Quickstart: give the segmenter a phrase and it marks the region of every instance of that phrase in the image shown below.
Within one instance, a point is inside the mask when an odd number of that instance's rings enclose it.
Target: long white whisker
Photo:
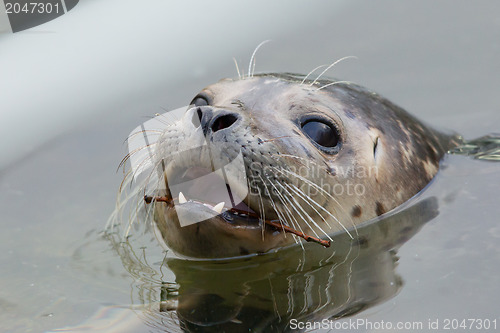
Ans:
[[[323,65],[318,66],[308,73],[301,82],[300,84],[302,85],[307,79],[310,75],[320,68],[327,66],[328,65],[323,64]]]
[[[318,91],[325,88],[333,85],[345,83],[346,84],[352,84],[352,82],[350,81],[337,81],[333,82],[326,84],[323,86],[316,89],[316,91]]]
[[[302,229],[300,224],[290,210],[285,202],[285,199],[273,185],[273,186],[276,190],[276,192],[278,196],[278,198],[282,204],[282,207],[286,210],[286,214],[290,217],[290,220],[286,220],[284,221],[288,222],[291,227],[298,230],[304,234],[304,232]],[[294,237],[294,241],[300,245],[303,251],[305,250],[305,249],[301,241]],[[287,200],[289,204],[293,207],[290,202],[291,201]]]
[[[158,142],[154,142],[154,143],[147,144],[142,146],[142,147],[137,148],[130,152],[123,158],[118,167],[119,170],[131,157],[132,156],[141,151],[145,149],[154,149],[154,148],[157,143]],[[150,157],[152,157],[154,154],[149,153]]]
[[[165,131],[161,130],[156,130],[148,129],[144,129],[130,134],[124,142],[131,139],[136,136],[141,134],[144,135],[160,135]]]
[[[265,213],[263,198],[260,189],[259,190],[258,195],[259,203],[258,201],[260,212],[260,216],[263,222],[266,220]],[[262,222],[262,238],[264,238],[265,224],[266,223]],[[259,174],[259,176],[263,183],[263,181]]]
[[[151,178],[159,166],[159,162],[152,163],[156,156],[156,152],[148,154],[138,165],[137,168],[130,168],[126,173],[120,187],[115,209],[107,224],[106,229],[110,232],[117,223],[122,225],[123,234],[121,239],[126,239],[128,236],[132,227],[138,218],[141,207],[145,207],[144,196],[149,187],[159,189],[159,185],[163,177],[157,177],[156,182],[152,183]],[[155,143],[138,148],[128,154],[122,161],[120,165],[124,165],[129,157],[144,149],[153,147]],[[124,220],[123,213],[133,198],[137,198],[137,201],[131,205],[128,211],[128,222],[125,229],[123,225]],[[141,180],[137,180],[138,172],[143,173],[149,170],[149,173]],[[145,210],[146,216],[150,216],[153,204]],[[131,192],[126,190],[130,184]],[[151,165],[146,170],[144,167],[149,164]],[[144,192],[143,196],[140,192]],[[143,191],[140,190],[142,187]]]
[[[272,154],[273,158],[276,157],[276,159],[279,157],[287,157],[294,158],[300,160],[302,160],[306,162],[306,164],[302,163],[300,163],[304,166],[307,166],[307,163],[311,163],[315,165],[319,168],[325,170],[323,171],[328,172],[328,171],[326,167],[315,162],[309,159],[308,159],[298,156],[287,154]]]
[[[347,56],[342,58],[341,58],[338,60],[329,65],[326,69],[322,71],[319,75],[310,85],[311,86],[313,86],[321,77],[324,74],[331,68],[340,62],[344,60],[352,58],[357,59],[357,57],[353,56]]]
[[[260,47],[269,42],[271,41],[269,40],[265,40],[258,45],[253,52],[249,63],[248,72],[248,77],[253,77],[254,73],[251,68],[255,68],[255,56]]]
[[[306,196],[306,198],[302,197],[304,200],[309,199],[308,201],[315,204],[316,206],[325,212],[337,222],[344,230],[350,237],[352,240],[353,238],[351,234],[345,226],[339,221],[337,217],[336,217],[322,206],[315,201],[313,200],[304,194],[302,195]],[[299,191],[303,193],[304,192],[294,185],[291,185],[297,190],[295,190],[289,186],[286,187],[290,187],[289,188],[300,196],[302,196],[296,191]],[[311,206],[315,211],[325,222],[331,228],[329,224],[325,219],[315,208]]]
[[[242,78],[238,64],[236,58],[233,57],[234,64],[235,64],[238,76],[238,77],[241,81]]]
[[[329,235],[324,231],[322,227],[320,227],[317,223],[303,208],[300,204],[290,192],[282,185],[278,183],[278,184],[282,189],[288,193],[294,202],[298,205],[301,210],[309,219],[318,230],[321,230],[330,241],[333,241]],[[311,228],[311,229],[315,235],[319,238],[319,236],[315,231],[315,230]],[[304,200],[305,204],[306,203],[308,202]],[[308,223],[309,227],[311,226]]]
[[[305,178],[295,173],[285,169],[283,169],[273,168],[277,171],[282,173],[285,172],[305,182],[319,191],[323,196],[327,196],[331,199],[343,210],[343,208],[335,197],[332,196],[332,195],[316,184]],[[343,228],[349,236],[353,239],[352,235],[350,233],[341,222],[337,220],[337,221]],[[355,225],[353,224],[351,219],[351,222],[353,226],[356,233],[357,235],[357,230]]]
[[[303,233],[304,233],[301,227],[299,222],[297,221],[292,213],[288,208],[284,201],[285,199],[281,194],[279,190],[276,188],[272,182],[270,182],[270,184],[275,190],[279,200],[281,201],[282,205],[287,211],[287,215],[290,217],[294,220],[296,224],[294,224],[292,220],[285,220],[285,221],[290,223],[290,226],[294,228],[295,229],[297,229]]]
[[[313,203],[318,206],[324,209],[324,208],[306,194],[301,189],[294,185],[286,184],[284,185],[300,197],[306,202]],[[323,221],[331,228],[330,224],[327,221],[316,208],[311,205],[309,206],[315,211],[318,216],[320,216]],[[329,212],[325,210],[328,214]]]
[[[157,154],[156,153],[152,153],[140,163],[138,164],[133,173],[133,177],[136,178],[141,173],[145,171],[141,169],[149,163],[155,158]],[[157,163],[156,167],[158,165]],[[151,176],[151,173],[150,174]]]
[[[261,206],[262,201],[262,197],[259,188],[257,200],[257,204],[259,205],[259,210],[260,208],[262,212],[263,210],[263,203]],[[264,239],[265,225],[265,224],[261,218],[259,218],[259,224],[261,227],[262,239]],[[247,178],[247,187],[251,192],[252,186],[248,177]],[[250,199],[251,201],[252,196],[249,195],[248,197],[248,202],[247,204],[250,208],[251,206]],[[261,217],[261,215],[258,216]]]
[[[261,178],[262,183],[268,192],[269,193],[269,197],[271,204],[273,208],[276,212],[278,215],[280,225],[283,226],[281,218],[276,209],[276,206],[273,199],[272,198],[271,192],[269,190],[262,177],[259,175],[260,180]],[[286,233],[284,229],[282,229],[282,231],[285,237],[286,237]]]
[[[148,186],[151,182],[151,176],[156,172],[159,165],[160,165],[161,161],[155,163],[149,174],[144,181],[140,185],[136,186],[136,189],[144,186],[143,190],[144,195],[139,195],[137,194],[143,191],[136,191],[135,190],[138,200],[133,211],[131,211],[127,221],[129,221],[128,226],[123,234],[123,238],[125,238],[129,235],[131,228],[133,224],[136,220],[139,215],[139,209],[145,205],[145,203],[143,200],[145,194]],[[162,177],[157,177],[156,185],[153,187],[157,189],[152,191],[157,194],[160,182],[162,181]],[[154,204],[146,208],[146,216],[148,216],[153,208]]]
[[[282,188],[287,194],[288,195],[283,198],[289,202],[291,206],[299,215],[304,223],[306,223],[309,228],[314,234],[317,238],[321,238],[311,226],[305,216],[307,216],[315,225],[315,223],[308,214],[291,194],[286,188],[282,187]],[[299,207],[300,211],[296,208]],[[293,200],[293,203],[289,200]],[[304,215],[301,214],[304,213]]]
[[[283,210],[279,207],[278,206],[276,207],[281,213],[281,215],[282,217],[286,224],[290,226],[290,225],[293,226],[293,222],[290,221],[285,218],[285,214],[288,215],[289,215],[287,211],[283,212]],[[293,239],[296,244],[297,244],[301,243],[299,239],[296,235],[292,234]],[[280,201],[283,208],[283,201],[279,198],[278,198]],[[304,247],[302,246],[301,246],[302,248]]]
[[[167,127],[174,125],[174,124],[178,119],[175,117],[171,115],[170,111],[173,111],[160,106],[161,109],[166,112],[159,114],[161,113],[155,113],[155,117],[152,117],[152,119],[155,119],[163,124]]]

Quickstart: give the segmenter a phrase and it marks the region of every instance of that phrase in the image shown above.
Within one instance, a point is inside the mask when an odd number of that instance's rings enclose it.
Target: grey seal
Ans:
[[[302,244],[300,239],[285,231],[292,231],[308,240],[329,240],[334,233],[344,232],[353,237],[355,228],[363,222],[386,213],[405,202],[424,188],[438,172],[440,161],[446,152],[461,143],[461,136],[436,131],[385,98],[356,84],[328,79],[310,80],[304,75],[285,73],[267,73],[232,79],[224,79],[207,87],[197,94],[182,118],[166,127],[159,137],[152,160],[159,171],[161,179],[154,204],[154,219],[161,236],[169,248],[182,255],[200,258],[230,257],[265,252],[294,243]],[[210,181],[196,182],[212,173],[227,186],[230,200],[219,199],[217,191],[211,189]],[[182,191],[175,192],[171,189],[182,183],[190,185]],[[232,163],[239,158],[243,161],[236,166]],[[182,223],[191,219],[197,223]]]

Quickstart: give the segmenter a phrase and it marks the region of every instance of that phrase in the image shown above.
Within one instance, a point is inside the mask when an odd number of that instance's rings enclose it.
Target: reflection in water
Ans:
[[[353,241],[345,234],[336,235],[331,247],[326,249],[316,244],[305,244],[305,252],[297,245],[271,253],[244,257],[236,259],[195,261],[176,258],[164,258],[160,271],[148,263],[145,249],[135,249],[143,254],[137,255],[130,241],[121,244],[110,234],[113,246],[120,256],[125,267],[137,282],[134,292],[134,303],[144,303],[144,308],[139,314],[148,325],[154,328],[193,332],[218,332],[222,331],[239,332],[275,332],[290,331],[290,320],[295,319],[301,322],[340,318],[352,315],[394,296],[402,286],[402,279],[394,272],[397,262],[396,249],[413,236],[422,226],[438,214],[437,198],[433,197],[421,201],[417,200],[406,204],[382,219],[378,218],[364,224],[357,229],[357,235]],[[166,271],[175,274],[175,281],[162,281]]]

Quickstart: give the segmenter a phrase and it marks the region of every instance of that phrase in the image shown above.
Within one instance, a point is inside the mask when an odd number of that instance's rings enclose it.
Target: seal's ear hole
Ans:
[[[379,138],[377,137],[374,143],[373,151],[374,157],[375,159],[377,156],[377,150],[379,142]]]
[[[339,144],[340,136],[338,130],[334,126],[321,121],[314,120],[310,120],[302,124],[302,131],[313,141],[322,147],[331,148],[335,147]]]

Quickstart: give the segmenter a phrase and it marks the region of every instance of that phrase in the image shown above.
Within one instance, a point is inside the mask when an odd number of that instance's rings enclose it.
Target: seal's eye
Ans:
[[[331,125],[318,121],[308,121],[302,125],[302,131],[312,140],[322,147],[331,148],[337,146],[339,139],[339,134],[337,129]]]
[[[191,101],[190,105],[193,105],[198,107],[201,106],[205,106],[209,105],[209,103],[207,99],[205,97],[198,95]]]

